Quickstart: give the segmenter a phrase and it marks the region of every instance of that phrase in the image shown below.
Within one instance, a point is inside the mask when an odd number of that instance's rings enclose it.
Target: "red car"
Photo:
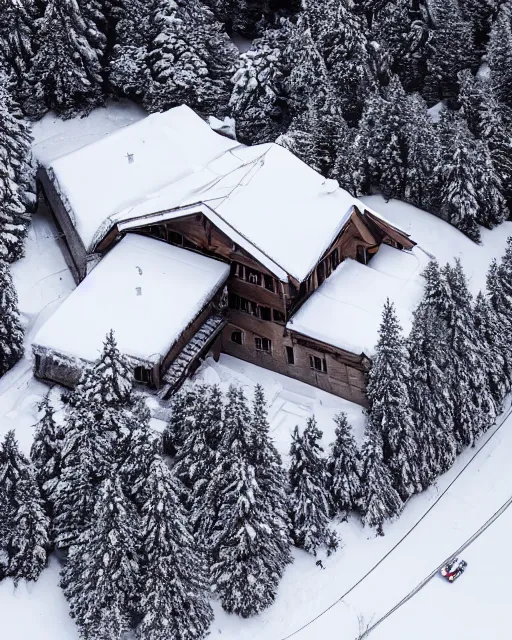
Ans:
[[[464,560],[460,560],[456,557],[449,561],[440,571],[441,576],[450,582],[454,582],[465,570],[467,564]]]

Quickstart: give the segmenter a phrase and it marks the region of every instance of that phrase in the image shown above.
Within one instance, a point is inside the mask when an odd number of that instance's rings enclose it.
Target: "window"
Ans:
[[[134,370],[134,377],[137,382],[144,384],[149,384],[150,380],[150,371],[145,368],[141,366],[137,366]]]
[[[259,307],[260,317],[261,319],[267,321],[271,321],[272,319],[271,313],[271,309],[268,307],[261,306]]]
[[[230,309],[237,310],[244,312],[267,321],[272,321],[272,310],[268,307],[260,306],[256,303],[233,293],[229,293],[228,298],[228,306]]]
[[[285,323],[285,317],[284,313],[278,310],[274,309],[273,312],[273,316],[274,322],[281,323]]]
[[[271,340],[264,338],[255,337],[255,345],[256,351],[271,353]]]
[[[240,310],[240,306],[241,300],[239,296],[233,293],[229,293],[228,298],[228,307],[231,309],[236,310]]]
[[[183,236],[180,234],[174,231],[170,231],[169,234],[169,241],[173,244],[180,246],[184,245],[183,244]]]
[[[267,290],[274,292],[274,279],[272,276],[268,275],[264,275],[264,285]]]
[[[339,263],[339,256],[338,249],[335,249],[330,255],[330,262],[331,270],[334,271],[337,267]]]
[[[325,358],[321,358],[316,356],[309,355],[310,365],[310,369],[313,369],[319,372],[326,373],[327,373],[327,367]]]
[[[246,267],[245,270],[245,277],[246,281],[252,284],[261,285],[261,275],[260,273],[256,271]]]
[[[237,277],[241,279],[244,279],[245,275],[244,265],[236,262],[232,264],[232,274]]]
[[[243,335],[242,331],[238,330],[236,330],[231,333],[231,341],[236,344],[241,345],[243,344]]]
[[[288,364],[292,365],[295,364],[294,356],[294,352],[293,347],[287,346],[286,347],[286,355]]]

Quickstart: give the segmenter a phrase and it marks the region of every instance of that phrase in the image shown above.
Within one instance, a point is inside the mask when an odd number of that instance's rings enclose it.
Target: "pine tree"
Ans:
[[[369,404],[368,419],[370,427],[376,431],[382,439],[384,463],[388,465],[392,473],[394,486],[403,501],[422,489],[420,478],[420,455],[409,396],[410,375],[408,354],[400,325],[393,305],[388,299],[384,307],[377,346],[368,379],[367,394]]]
[[[161,440],[152,430],[150,426],[151,415],[142,395],[131,409],[127,409],[125,413],[126,419],[124,428],[115,446],[114,456],[115,460],[113,464],[117,466],[124,492],[127,497],[131,498],[136,506],[141,508],[144,500],[144,493],[149,472],[150,466],[156,454],[161,453]]]
[[[427,110],[426,104],[418,94],[405,96],[405,126],[404,136],[406,141],[407,151],[404,199],[418,207],[436,214],[439,208],[435,168],[439,165],[439,158],[441,150],[438,132]]]
[[[429,42],[431,35],[428,23],[425,2],[416,0],[399,0],[387,3],[377,15],[373,25],[373,32],[375,36],[388,50],[391,57],[391,70],[399,75],[406,92],[419,91],[423,86],[427,73],[427,66],[430,49]]]
[[[153,18],[153,27],[155,35],[148,49],[148,63],[153,80],[144,98],[144,104],[149,111],[160,111],[184,103],[204,113],[222,114],[226,109],[229,100],[230,86],[230,79],[235,70],[237,50],[211,12],[197,0],[179,0],[171,3],[167,0],[159,0]]]
[[[504,334],[500,325],[499,320],[484,294],[480,292],[477,297],[474,308],[474,320],[478,338],[481,345],[481,355],[483,362],[484,370],[487,374],[487,383],[495,403],[498,413],[502,408],[504,398],[511,388],[509,364],[507,357],[510,353],[510,348],[507,344],[508,340]]]
[[[437,260],[431,259],[427,267],[422,274],[425,279],[424,291],[422,304],[428,306],[433,309],[436,315],[441,316],[446,314],[451,304],[450,293],[448,289],[446,281],[441,271]]]
[[[145,503],[142,512],[141,561],[139,591],[141,599],[140,610],[143,616],[136,633],[141,640],[166,640],[171,637],[180,640],[197,640],[205,636],[213,618],[213,613],[206,596],[207,584],[207,568],[204,558],[195,544],[187,514],[179,499],[182,489],[176,476],[159,456],[155,456],[150,468],[147,482]]]
[[[496,416],[496,407],[488,385],[488,380],[485,372],[484,343],[479,337],[475,327],[472,300],[460,261],[457,260],[454,268],[447,264],[443,270],[451,297],[451,303],[443,316],[448,329],[447,335],[451,373],[451,384],[454,407],[454,428],[458,452],[469,446],[473,446],[480,435],[492,425]]]
[[[491,304],[506,329],[512,324],[512,236],[507,239],[507,244],[505,252],[499,265],[494,260],[491,264],[487,279],[487,287]]]
[[[7,88],[6,76],[0,72],[0,260],[13,262],[23,256],[23,246],[29,222],[29,217],[27,211],[27,205],[31,200],[32,196],[29,190],[29,186],[33,181],[33,172],[29,165],[30,161],[30,135],[26,127],[18,116],[16,108]]]
[[[105,0],[77,0],[77,3],[86,25],[87,40],[94,51],[101,64],[104,62],[105,53],[107,48],[107,17],[105,11]]]
[[[499,268],[495,260],[491,263],[487,277],[487,300],[494,316],[492,323],[496,323],[499,333],[498,339],[501,346],[500,354],[503,361],[504,369],[503,373],[505,386],[508,390],[512,384],[512,295],[512,241],[509,237],[505,254]]]
[[[97,437],[94,441],[102,452],[97,454],[98,464],[98,479],[103,479],[107,474],[107,468],[115,464],[120,464],[123,458],[122,443],[133,430],[134,414],[144,412],[143,404],[137,402],[133,389],[133,375],[131,366],[128,360],[118,349],[113,332],[107,334],[100,357],[92,366],[86,369],[78,384],[66,400],[78,416],[81,411],[91,414],[97,423],[96,430]],[[116,456],[121,459],[116,461]],[[150,418],[146,417],[142,421]]]
[[[114,409],[128,405],[132,403],[133,379],[132,368],[127,358],[120,352],[115,339],[114,332],[110,331],[106,336],[101,356],[94,366],[94,376],[89,379],[87,388],[80,390],[77,394],[84,394],[89,402],[93,402],[101,406]]]
[[[478,65],[475,53],[475,36],[471,24],[463,19],[457,0],[428,0],[427,4],[430,25],[429,54],[427,63],[428,73],[423,93],[427,103],[431,105],[445,98],[452,99],[456,98],[459,89],[457,75],[460,70]]]
[[[107,467],[106,461],[108,445],[98,429],[98,424],[93,413],[83,409],[74,409],[67,421],[61,456],[61,474],[52,497],[54,502],[52,526],[52,536],[57,547],[61,549],[67,549],[76,543],[82,532],[88,529],[93,519],[99,484],[103,478]]]
[[[475,34],[476,43],[480,52],[483,45],[486,41],[494,15],[498,9],[499,0],[458,0],[464,19],[472,24]]]
[[[331,451],[327,461],[328,483],[334,513],[342,514],[345,518],[349,512],[356,510],[361,497],[361,469],[359,453],[345,413],[339,413],[334,419],[337,426],[335,430],[336,439],[331,445]]]
[[[299,433],[297,426],[293,433],[290,451],[291,463],[289,468],[291,533],[295,546],[315,555],[318,548],[323,545],[327,545],[332,535],[328,525],[329,521],[330,503],[328,488],[328,481],[325,461],[322,456],[322,449],[318,443],[322,435],[317,426],[314,418],[309,418],[303,433]]]
[[[474,139],[465,123],[458,115],[451,113],[445,116],[441,125],[445,133],[446,146],[443,150],[440,177],[441,182],[440,207],[442,217],[477,242],[481,241],[478,223],[490,227],[503,221],[505,217],[506,207],[501,191],[501,185],[492,165],[489,154],[482,143]]]
[[[349,148],[352,135],[345,121],[334,105],[327,105],[320,107],[319,101],[314,101],[307,110],[294,118],[287,132],[279,137],[276,142],[293,153],[315,170],[327,177],[336,176],[341,167],[337,162],[341,153],[346,153]],[[344,184],[347,179],[344,171],[340,177]]]
[[[5,148],[6,156],[7,172],[17,186],[17,192],[25,209],[24,213],[20,216],[19,221],[27,227],[29,222],[27,212],[32,212],[35,208],[36,201],[35,170],[33,164],[31,148],[33,139],[30,129],[22,117],[18,104],[13,98],[10,91],[8,90],[6,77],[0,73],[0,146]],[[9,191],[6,185],[4,190]],[[14,192],[12,197],[17,197]]]
[[[55,498],[55,492],[61,472],[61,458],[64,434],[62,428],[54,421],[55,410],[51,403],[48,395],[39,403],[38,410],[43,415],[37,424],[30,455],[35,471],[38,484],[46,505],[47,512],[51,514],[53,510],[53,505]]]
[[[84,16],[76,0],[48,0],[43,17],[40,21],[36,41],[36,52],[28,79],[33,86],[33,94],[26,103],[25,110],[29,115],[36,118],[53,109],[62,117],[71,117],[81,112],[86,112],[103,103],[103,82],[101,65],[96,48],[98,44],[96,31],[91,32],[91,23]]]
[[[490,160],[501,186],[501,191],[507,202],[509,211],[512,210],[512,141],[509,132],[508,118],[506,114],[507,108],[497,100],[490,82],[487,78],[475,77],[468,70],[458,75],[461,87],[459,98],[462,112],[472,133],[484,143],[490,153]]]
[[[48,533],[49,521],[44,512],[43,503],[34,472],[28,460],[19,450],[13,431],[9,431],[5,437],[0,458],[0,482],[1,492],[7,504],[5,512],[7,527],[4,533],[8,560],[6,574],[14,579],[16,583],[19,579],[36,580],[46,565],[47,553],[49,546]]]
[[[273,531],[272,537],[276,555],[280,555],[282,568],[291,561],[289,528],[290,524],[288,510],[287,479],[281,458],[271,438],[266,401],[262,386],[257,384],[254,391],[254,399],[252,407],[252,419],[251,419],[255,442],[253,463],[256,481],[263,494],[263,500],[269,509],[271,516],[271,521],[269,525]]]
[[[434,307],[423,302],[418,307],[414,313],[414,321],[408,340],[410,363],[410,379],[409,394],[421,460],[419,467],[421,485],[425,489],[433,483],[437,477],[449,469],[455,461],[456,453],[456,444],[453,432],[453,404],[451,390],[451,381],[448,375],[449,365],[449,355],[445,328]]]
[[[321,4],[307,0],[304,7],[304,13],[298,21],[298,28],[311,29],[311,34],[334,85],[342,114],[349,123],[355,123],[360,117],[365,100],[383,81],[387,80],[385,64],[381,58],[382,52],[378,46],[368,40],[360,17],[353,13],[345,1],[331,0]]]
[[[168,423],[166,426],[163,437],[164,450],[168,455],[175,456],[183,445],[194,425],[195,407],[197,399],[197,393],[195,387],[189,387],[181,390],[173,396],[171,406],[171,415]]]
[[[16,292],[12,282],[9,266],[0,259],[0,376],[6,373],[19,360],[23,353],[23,329],[21,325],[17,305],[18,301]]]
[[[287,125],[288,113],[287,100],[284,86],[288,71],[287,61],[284,52],[292,31],[292,24],[284,19],[274,28],[266,29],[260,38],[254,40],[250,50],[240,56],[239,66],[232,79],[234,84],[229,103],[230,113],[235,119],[238,140],[248,143],[273,142]]]
[[[377,93],[373,94],[368,100],[361,120],[354,150],[364,168],[360,170],[361,175],[367,178],[359,190],[366,193],[373,185],[381,190],[386,199],[395,198],[403,198],[405,189],[408,166],[407,159],[408,152],[407,129],[407,106],[406,97],[400,82],[395,75],[384,93],[384,97]]]
[[[39,14],[37,4],[32,0],[1,0],[0,5],[0,68],[4,69],[9,77],[12,91],[17,101],[22,105],[30,94],[30,87],[27,80],[34,53],[34,43],[37,21]]]
[[[69,604],[71,617],[75,619],[82,637],[100,640],[119,640],[125,632],[129,630],[134,609],[139,573],[137,550],[139,534],[139,523],[132,506],[123,495],[119,478],[108,478],[102,483],[94,510],[94,518],[69,551],[67,562],[62,572],[61,585]]]
[[[403,508],[403,504],[398,494],[395,490],[390,472],[383,460],[382,441],[380,435],[372,428],[366,430],[361,456],[362,462],[362,470],[361,477],[362,497],[360,503],[363,525],[377,528],[378,535],[384,535],[383,528],[384,521],[398,516]]]
[[[119,16],[115,26],[115,44],[113,45],[107,70],[108,80],[111,90],[118,95],[141,101],[150,84],[151,78],[147,60],[148,47],[152,37],[153,15],[155,7],[155,0],[122,0],[119,10]]]
[[[492,26],[487,47],[486,57],[490,70],[490,76],[493,88],[499,99],[507,105],[512,106],[512,4],[511,0],[505,0],[501,4],[495,20]]]
[[[276,502],[277,488],[270,483],[276,478],[265,465],[275,456],[270,447],[256,444],[266,442],[265,428],[260,419],[253,422],[243,391],[231,386],[228,392],[224,418],[223,437],[219,447],[218,459],[220,463],[212,476],[211,489],[206,495],[205,508],[215,514],[209,533],[207,545],[211,551],[211,575],[212,587],[218,595],[224,608],[245,617],[257,614],[271,604],[275,598],[277,587],[285,566],[291,560],[283,533],[286,524],[274,510],[275,505],[283,511],[283,505]],[[211,503],[212,494],[215,500]]]

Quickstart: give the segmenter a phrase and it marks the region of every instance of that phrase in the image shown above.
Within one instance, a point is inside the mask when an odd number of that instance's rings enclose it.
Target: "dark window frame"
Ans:
[[[285,349],[286,356],[287,360],[287,364],[291,365],[295,365],[295,358],[293,346],[286,346]]]
[[[244,332],[238,329],[236,329],[231,332],[231,342],[238,345],[243,345],[244,341]],[[239,340],[235,339],[234,338],[235,335],[239,336]]]
[[[285,314],[281,311],[276,309],[273,309],[273,320],[275,323],[284,324],[286,323],[286,318]]]
[[[270,339],[256,336],[254,339],[255,349],[257,352],[264,353],[272,354],[272,342]],[[261,346],[258,346],[258,342],[259,344]],[[266,349],[265,347],[266,344]]]
[[[309,368],[314,371],[327,374],[327,367],[326,358],[317,356],[310,354],[309,357]]]
[[[151,381],[151,372],[142,365],[138,365],[133,369],[134,380],[140,384],[149,385]]]

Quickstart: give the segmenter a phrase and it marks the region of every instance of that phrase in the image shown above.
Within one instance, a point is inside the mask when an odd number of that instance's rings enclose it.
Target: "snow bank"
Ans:
[[[377,342],[383,306],[387,298],[394,302],[399,320],[406,335],[410,332],[412,320],[412,312],[421,299],[423,288],[421,280],[421,272],[428,262],[428,257],[416,248],[411,252],[402,251],[383,245],[367,266],[350,259],[343,261],[335,271],[303,305],[288,324],[288,329],[356,354],[363,353],[372,356]]]
[[[229,266],[219,261],[146,237],[128,234],[100,263],[65,301],[43,326],[34,338],[34,345],[72,357],[92,361],[98,358],[106,334],[110,329],[114,329],[119,348],[125,354],[147,362],[156,362],[166,354],[182,332],[219,288],[229,275]]]

